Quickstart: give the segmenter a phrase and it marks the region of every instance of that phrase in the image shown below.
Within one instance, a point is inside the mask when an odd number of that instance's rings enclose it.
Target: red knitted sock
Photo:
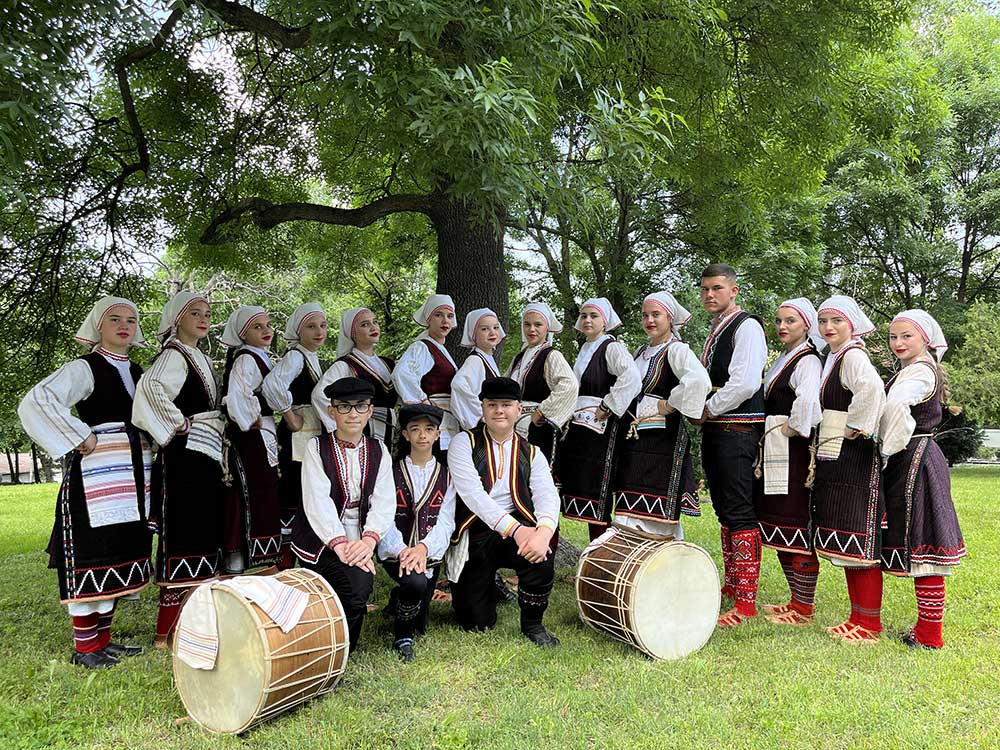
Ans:
[[[735,600],[735,571],[733,560],[732,540],[730,531],[728,527],[724,525],[720,527],[721,550],[723,560],[724,576],[724,581],[722,589],[722,597]]]
[[[786,551],[780,550],[776,552],[777,558],[787,582],[791,593],[791,598],[794,599],[795,585],[795,575],[793,563],[796,554]]]
[[[160,594],[159,607],[156,625],[156,636],[165,638],[173,632],[181,608],[181,604],[186,588],[160,588]]]
[[[110,611],[105,613],[98,614],[97,631],[97,638],[100,650],[106,648],[110,642],[111,638],[111,625],[114,617],[116,602]]]
[[[795,554],[791,555],[792,581],[791,585],[792,599],[790,606],[801,614],[808,616],[813,615],[815,595],[819,571],[819,563],[814,553],[808,555],[804,554]]]
[[[73,634],[75,650],[82,653],[92,653],[101,650],[98,638],[98,613],[87,614],[89,615],[76,616],[72,616]]]
[[[758,587],[762,547],[760,529],[754,529],[738,531],[731,533],[733,562],[735,582],[735,609],[742,617],[752,617],[756,615],[756,597]]]
[[[917,622],[913,630],[914,637],[917,642],[930,647],[939,648],[943,646],[943,619],[945,599],[945,581],[943,576],[922,576],[914,579],[918,617]]]
[[[877,567],[871,568],[846,568],[845,573],[848,580],[849,591],[851,591],[853,578],[853,593],[851,597],[851,615],[848,621],[864,628],[869,631],[876,634],[883,630],[880,617],[883,588],[883,581],[881,569]]]

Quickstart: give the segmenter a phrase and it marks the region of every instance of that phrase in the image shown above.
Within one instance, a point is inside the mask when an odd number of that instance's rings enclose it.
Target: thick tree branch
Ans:
[[[243,200],[223,211],[212,220],[201,236],[201,242],[207,245],[221,244],[229,240],[225,228],[228,224],[240,221],[248,215],[250,221],[263,230],[268,230],[286,222],[303,220],[335,225],[365,227],[380,219],[392,214],[407,212],[430,214],[432,207],[431,196],[416,194],[399,194],[378,199],[357,208],[347,209],[312,203],[294,202],[276,204],[264,198],[251,198]]]
[[[309,27],[290,27],[282,25],[277,21],[250,8],[228,0],[198,0],[199,5],[214,14],[226,24],[236,29],[262,35],[286,49],[303,48],[309,41],[312,32]]]

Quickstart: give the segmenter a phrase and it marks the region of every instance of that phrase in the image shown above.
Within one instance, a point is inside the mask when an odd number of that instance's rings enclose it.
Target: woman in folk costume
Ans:
[[[346,310],[341,315],[337,349],[338,358],[324,374],[312,391],[312,403],[327,431],[332,432],[336,426],[328,413],[329,400],[323,392],[326,387],[340,378],[355,377],[371,383],[375,390],[372,416],[364,433],[388,444],[393,437],[394,411],[398,398],[392,374],[395,364],[392,359],[376,355],[375,349],[380,339],[380,327],[375,315],[370,309],[361,307]]]
[[[908,646],[941,649],[946,577],[967,553],[951,496],[949,466],[933,435],[942,418],[946,386],[939,362],[948,346],[942,331],[936,320],[923,310],[909,310],[896,315],[890,327],[890,346],[903,368],[886,383],[887,399],[880,425],[881,452],[888,460],[883,474],[888,527],[883,535],[881,567],[891,575],[913,577],[917,603],[917,623],[902,639]]]
[[[573,419],[559,447],[553,472],[561,482],[563,515],[569,518],[590,523],[590,535],[593,540],[602,533],[611,521],[612,509],[610,486],[617,460],[619,421],[642,388],[642,377],[629,351],[608,333],[622,324],[607,298],[592,298],[583,303],[575,328],[586,337],[573,369],[581,385]]]
[[[220,340],[228,349],[223,381],[223,404],[228,417],[227,434],[230,440],[229,465],[231,483],[226,495],[224,536],[225,568],[227,573],[239,573],[249,567],[275,563],[279,559],[281,540],[281,513],[279,496],[278,447],[274,411],[263,396],[263,381],[271,371],[271,361],[268,353],[274,334],[269,315],[261,306],[239,306],[229,316]]]
[[[197,346],[210,332],[211,308],[208,299],[199,293],[181,292],[169,300],[162,313],[157,335],[163,347],[137,385],[131,420],[160,446],[153,468],[151,522],[159,535],[157,554],[157,581],[161,591],[155,645],[165,648],[176,623],[184,593],[193,584],[216,576],[221,568],[223,505],[223,446],[225,422],[218,408],[219,390],[209,358]]]
[[[791,593],[788,604],[762,606],[767,619],[774,624],[804,626],[812,623],[819,566],[810,537],[810,491],[806,484],[810,462],[810,446],[813,430],[821,421],[820,388],[823,366],[819,352],[827,345],[818,329],[816,309],[807,298],[797,298],[782,302],[776,313],[775,328],[784,350],[765,374],[765,431],[758,475],[754,487],[755,501],[763,546],[775,549]]]
[[[642,389],[626,413],[621,429],[627,431],[619,456],[613,491],[615,519],[627,526],[646,532],[684,538],[679,515],[700,516],[700,508],[690,451],[688,432],[681,415],[694,419],[701,418],[705,401],[711,390],[711,380],[700,360],[679,337],[679,329],[691,320],[691,315],[669,292],[657,292],[646,296],[642,306],[643,327],[650,340],[636,351],[634,360],[642,379]]]
[[[578,395],[579,385],[575,374],[563,355],[551,345],[554,335],[564,329],[547,304],[533,301],[522,310],[521,323],[523,347],[511,364],[507,376],[517,381],[522,387],[524,416],[518,420],[519,431],[531,443],[540,448],[551,466],[562,429],[571,416]]]
[[[851,612],[848,621],[827,629],[833,637],[852,642],[865,642],[877,639],[882,629],[880,614],[882,579],[880,568],[881,524],[885,506],[881,480],[881,458],[874,439],[885,402],[884,386],[860,338],[876,330],[874,325],[851,297],[837,295],[826,300],[818,310],[818,329],[831,349],[823,370],[820,388],[820,404],[823,410],[818,439],[813,490],[813,539],[816,553],[845,569]]]
[[[60,598],[72,617],[75,648],[72,661],[92,669],[113,666],[120,657],[140,653],[141,648],[112,643],[110,629],[118,598],[136,596],[151,580],[151,537],[148,522],[150,508],[149,481],[152,456],[149,441],[132,425],[132,401],[142,368],[128,359],[129,346],[144,343],[136,306],[126,298],[106,297],[97,302],[74,337],[89,352],[65,365],[30,390],[17,409],[26,434],[55,458],[72,453],[56,505],[55,522],[48,547],[50,568],[58,570]]]
[[[326,341],[328,326],[326,314],[318,303],[312,302],[299,305],[289,318],[283,335],[288,343],[287,351],[264,379],[262,391],[269,406],[283,417],[277,427],[279,469],[279,497],[281,517],[282,555],[279,567],[283,569],[294,567],[294,554],[289,546],[292,522],[301,502],[301,450],[307,440],[320,433],[320,420],[311,402],[313,390],[323,374],[317,352]],[[299,448],[293,448],[293,434],[297,436],[294,442]]]
[[[487,308],[472,310],[465,318],[461,346],[471,350],[452,381],[451,410],[463,430],[471,430],[481,421],[482,409],[479,395],[483,382],[500,376],[499,368],[493,356],[496,348],[506,336],[496,313]]]
[[[446,454],[452,437],[461,429],[451,410],[451,384],[458,368],[445,346],[446,336],[455,327],[456,313],[454,303],[449,295],[435,294],[429,296],[422,306],[413,316],[413,320],[426,329],[404,352],[393,371],[393,381],[400,399],[405,403],[432,403],[445,411],[441,426],[440,451]]]

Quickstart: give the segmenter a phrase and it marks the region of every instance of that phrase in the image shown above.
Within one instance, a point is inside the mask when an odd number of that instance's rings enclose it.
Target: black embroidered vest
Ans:
[[[427,536],[436,524],[448,485],[448,470],[438,462],[436,473],[421,497],[415,499],[405,466],[405,460],[397,460],[392,463],[396,492],[396,503],[395,524],[407,546],[413,546]]]
[[[94,390],[92,394],[76,404],[76,410],[80,419],[90,426],[111,422],[123,422],[131,426],[133,399],[125,387],[117,368],[106,360],[104,356],[97,352],[93,352],[81,357],[90,367],[94,380]],[[130,372],[133,382],[137,382],[142,372],[141,366],[130,361]]]
[[[738,329],[748,320],[754,320],[763,327],[760,319],[744,311],[740,311],[719,330],[710,335],[702,361],[708,371],[713,387],[713,392],[720,390],[729,381],[729,368],[735,349],[735,336]],[[710,421],[716,423],[763,423],[764,417],[763,372],[761,372],[761,385],[751,397],[727,413],[718,415]]]
[[[548,357],[554,350],[551,345],[543,344],[543,349],[537,355],[523,378],[522,389],[523,400],[533,402],[540,403],[551,395],[551,390],[544,376],[544,368]],[[512,373],[517,368],[527,350],[523,350],[516,355],[511,368]]]
[[[782,369],[765,390],[765,413],[769,416],[775,416],[780,415],[789,416],[796,397],[795,391],[790,384],[791,378],[799,362],[807,357],[814,356],[819,359],[819,355],[813,347],[809,346],[799,352],[785,363]]]

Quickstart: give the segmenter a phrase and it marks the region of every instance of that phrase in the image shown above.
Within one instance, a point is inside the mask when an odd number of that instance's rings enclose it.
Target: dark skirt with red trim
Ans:
[[[618,436],[620,420],[613,413],[608,419],[607,427],[602,435],[588,428],[571,423],[558,448],[553,472],[560,484],[563,515],[567,518],[593,523],[609,523],[612,518],[611,485],[619,446]]]
[[[889,458],[883,477],[885,490],[887,527],[884,533],[881,559],[883,569],[893,575],[908,576],[916,565],[956,566],[967,553],[951,494],[950,473],[947,460],[936,442],[931,437],[913,438],[905,450]]]
[[[754,480],[754,501],[762,537],[763,546],[779,550],[805,554],[812,550],[810,527],[810,511],[811,491],[806,487],[810,458],[810,439],[799,436],[788,439],[788,494],[764,494],[764,477]]]
[[[265,444],[259,429],[252,429],[244,432],[231,425],[228,431],[231,447],[229,457],[232,482],[226,494],[225,541],[224,551],[229,552],[242,551],[249,567],[276,563],[280,555],[281,531],[278,467],[270,465]]]
[[[858,437],[852,440],[843,439],[840,456],[835,460],[817,461],[813,494],[813,539],[816,552],[819,556],[864,564],[879,564],[881,548],[881,524],[884,514],[885,504],[881,480],[881,459],[875,442],[869,438]]]
[[[278,482],[279,510],[283,544],[289,544],[293,520],[302,502],[302,481],[301,477],[302,463],[292,460],[292,433],[283,419],[277,426],[277,437],[279,449],[279,467],[280,473]]]
[[[539,425],[533,423],[529,425],[527,436],[528,442],[537,447],[545,456],[551,468],[555,457],[559,440],[559,431],[550,423],[546,421]]]
[[[80,468],[81,454],[73,452],[69,469],[61,485],[55,509],[55,520],[47,549],[50,567],[58,572],[60,599],[64,603],[110,599],[138,592],[148,584],[152,577],[151,562],[152,536],[146,516],[141,449],[135,436],[129,435],[133,440],[133,462],[137,466],[136,481],[139,489],[136,500],[140,520],[94,528],[90,526]]]

